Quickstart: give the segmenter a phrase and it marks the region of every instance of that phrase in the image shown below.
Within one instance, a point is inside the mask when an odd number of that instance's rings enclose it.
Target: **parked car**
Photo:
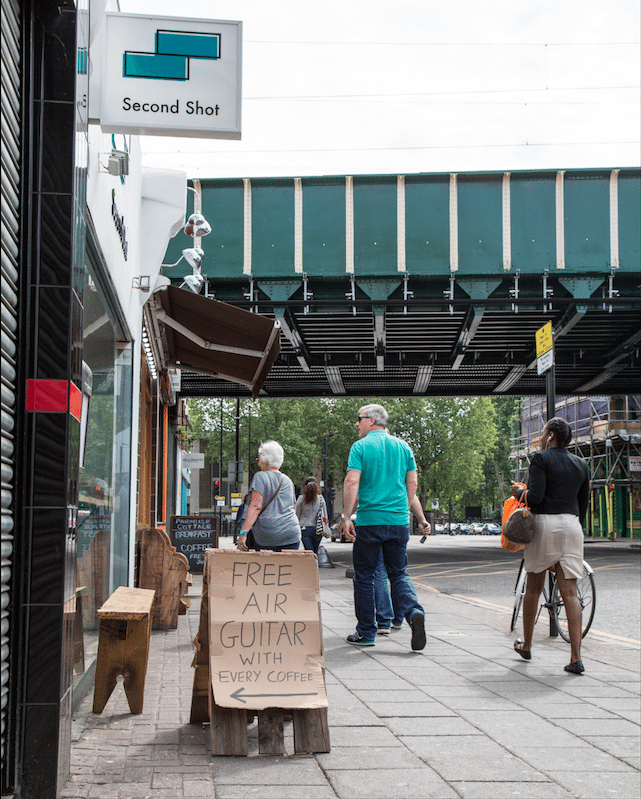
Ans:
[[[468,534],[482,534],[484,526],[482,523],[473,523],[469,525]]]
[[[449,532],[450,535],[468,535],[469,526],[467,523],[452,523]]]
[[[433,531],[431,531],[435,534],[442,534],[446,532],[445,527],[443,524],[435,524],[433,527]]]
[[[493,523],[485,523],[482,528],[482,534],[487,535],[501,535],[501,526],[497,524]]]

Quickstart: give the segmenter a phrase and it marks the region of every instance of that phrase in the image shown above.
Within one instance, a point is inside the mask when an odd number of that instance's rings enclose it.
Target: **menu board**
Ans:
[[[197,574],[202,574],[204,566],[205,550],[211,548],[218,548],[218,517],[210,516],[170,516],[170,538],[177,551],[183,554],[188,558],[190,571]]]

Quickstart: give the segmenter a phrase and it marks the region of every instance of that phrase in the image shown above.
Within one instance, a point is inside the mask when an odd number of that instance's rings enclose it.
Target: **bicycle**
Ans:
[[[563,639],[569,643],[570,641],[564,603],[559,590],[554,572],[549,572],[550,577],[549,586],[549,593],[544,586],[535,624],[538,620],[541,610],[544,606],[550,613],[554,625]],[[587,562],[583,560],[584,576],[577,580],[577,592],[583,613],[582,624],[582,639],[586,635],[592,625],[596,604],[596,589],[593,571]],[[525,593],[526,579],[524,560],[521,560],[520,566],[514,590],[514,608],[511,623],[511,631],[515,629]]]

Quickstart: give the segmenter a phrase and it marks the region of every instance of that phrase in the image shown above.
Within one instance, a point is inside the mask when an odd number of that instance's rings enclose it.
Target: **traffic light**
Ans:
[[[215,506],[216,499],[220,494],[220,480],[215,478],[212,482],[212,493],[213,497],[212,501]]]
[[[329,492],[329,497],[331,501],[335,501],[336,491],[335,487],[330,487]]]

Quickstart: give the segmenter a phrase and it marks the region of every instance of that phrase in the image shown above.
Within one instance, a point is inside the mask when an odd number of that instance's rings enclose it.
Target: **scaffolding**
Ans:
[[[641,538],[641,395],[618,396],[581,396],[556,398],[555,413],[569,422],[573,435],[569,449],[588,463],[591,483],[590,504],[584,527],[586,536],[605,538]],[[511,438],[512,479],[522,481],[526,478],[532,454],[539,449],[540,435],[546,421],[546,399],[540,397],[522,398],[518,433]]]

